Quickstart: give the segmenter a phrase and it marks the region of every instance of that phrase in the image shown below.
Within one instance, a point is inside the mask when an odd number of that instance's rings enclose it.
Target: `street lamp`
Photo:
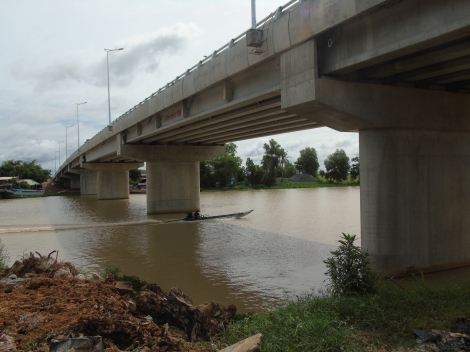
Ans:
[[[61,165],[60,150],[60,144],[64,142],[65,141],[60,141],[58,142],[59,146],[59,167]]]
[[[55,167],[55,175],[57,172],[57,163],[56,165],[57,153],[60,151],[55,151],[54,163]]]
[[[75,103],[77,106],[77,130],[78,134],[77,147],[77,152],[78,152],[80,144],[79,143],[79,119],[78,106],[81,105],[85,104],[88,102],[84,102],[82,103]]]
[[[124,50],[124,48],[121,48],[117,49],[104,49],[107,53],[107,65],[108,83],[108,102],[109,120],[108,131],[112,131],[111,119],[110,106],[110,93],[109,74],[109,52],[113,51],[117,51]]]
[[[72,127],[76,124],[71,124],[73,125],[65,126],[66,130],[66,141],[65,139],[66,143],[65,141],[66,145],[66,160],[68,157],[68,150],[67,135],[67,129],[70,127]]]

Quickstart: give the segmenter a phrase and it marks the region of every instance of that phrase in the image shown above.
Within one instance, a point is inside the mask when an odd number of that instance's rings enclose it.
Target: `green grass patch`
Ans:
[[[306,181],[301,182],[297,182],[288,180],[281,181],[272,186],[259,185],[253,186],[249,186],[241,184],[231,187],[206,188],[200,190],[206,192],[221,191],[247,191],[251,190],[272,189],[287,189],[310,188],[339,187],[359,186],[359,181],[357,178],[353,180],[349,179],[338,183],[327,181],[324,177],[318,176],[317,178]]]
[[[470,316],[470,285],[468,284],[444,288],[432,288],[418,281],[413,287],[404,289],[393,283],[381,285],[375,294],[347,297],[334,297],[323,295],[312,295],[300,297],[279,305],[269,312],[240,315],[228,326],[220,341],[229,345],[260,332],[265,336],[260,351],[372,351],[397,347],[414,345],[413,328],[450,330],[450,322],[458,318]]]

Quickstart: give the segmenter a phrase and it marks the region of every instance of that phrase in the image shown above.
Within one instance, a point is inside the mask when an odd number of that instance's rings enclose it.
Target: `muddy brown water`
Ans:
[[[235,304],[240,312],[259,310],[287,296],[299,295],[324,286],[325,268],[323,261],[336,246],[341,233],[360,234],[359,187],[334,188],[217,192],[201,192],[201,214],[215,215],[255,209],[253,213],[242,219],[218,220],[191,223],[179,222],[164,224],[159,222],[183,217],[185,215],[146,215],[146,194],[131,195],[129,200],[96,201],[95,196],[72,196],[6,200],[0,200],[0,238],[7,248],[12,261],[26,253],[37,251],[43,254],[59,249],[59,259],[71,261],[84,270],[103,271],[106,265],[119,266],[124,274],[134,274],[167,290],[173,285],[177,285],[198,304],[213,300],[225,305]]]

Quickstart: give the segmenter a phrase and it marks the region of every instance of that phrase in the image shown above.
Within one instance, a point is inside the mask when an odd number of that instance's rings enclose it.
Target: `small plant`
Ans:
[[[329,276],[331,282],[329,285],[331,292],[334,296],[346,296],[367,294],[375,292],[376,285],[378,280],[378,275],[372,271],[371,266],[370,253],[361,251],[360,247],[353,244],[357,236],[342,233],[342,239],[339,241],[340,245],[338,249],[330,252],[333,256],[324,261],[328,270],[325,274]]]
[[[7,265],[9,261],[10,256],[9,258],[8,252],[5,246],[0,239],[0,269],[5,268]]]
[[[105,267],[105,272],[101,275],[105,278],[106,278],[108,274],[113,274],[114,280],[117,281],[127,281],[131,282],[135,291],[140,292],[143,286],[144,286],[148,283],[147,282],[134,275],[120,275],[121,271],[120,267],[114,267],[109,264],[111,263],[107,263]]]

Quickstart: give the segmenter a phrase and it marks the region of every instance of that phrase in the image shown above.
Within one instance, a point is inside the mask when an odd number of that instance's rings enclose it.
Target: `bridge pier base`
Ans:
[[[199,161],[185,161],[181,162],[167,161],[153,161],[146,163],[147,181],[147,214],[182,213],[193,211],[200,210],[200,184]]]
[[[433,271],[470,264],[470,248],[467,243],[470,227],[470,133],[407,129],[372,129],[359,132],[361,164],[361,236],[362,248],[372,253],[373,264],[376,268],[395,273],[399,275],[410,269],[428,271]]]

